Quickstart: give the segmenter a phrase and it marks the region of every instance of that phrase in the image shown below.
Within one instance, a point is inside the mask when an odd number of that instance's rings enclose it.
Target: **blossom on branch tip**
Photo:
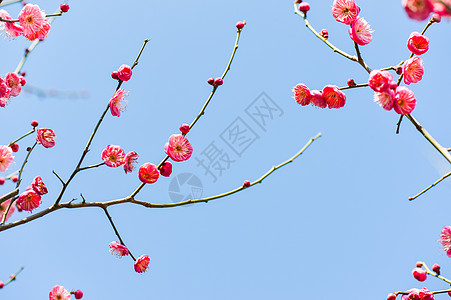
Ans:
[[[56,136],[53,130],[51,129],[43,128],[39,128],[41,129],[37,129],[37,140],[36,140],[38,144],[42,144],[45,148],[51,148],[55,146],[55,140]]]
[[[433,11],[433,6],[431,0],[402,0],[402,5],[404,8],[409,17],[409,18],[421,21],[427,19],[432,11]]]
[[[322,95],[322,96],[325,101],[330,109],[333,108],[340,108],[344,106],[346,101],[346,96],[337,86],[333,85],[327,85],[323,88]]]
[[[164,149],[165,153],[173,160],[177,162],[186,160],[190,158],[193,152],[193,148],[186,137],[180,134],[174,134],[169,137],[169,141],[165,144]]]
[[[125,246],[121,244],[116,241],[112,241],[114,242],[109,243],[110,250],[109,250],[112,254],[117,256],[120,257],[129,255],[129,251],[126,246]]]
[[[190,126],[188,124],[184,123],[180,126],[179,130],[180,128],[180,130],[183,134],[187,134],[190,130]]]
[[[372,34],[371,36],[372,31],[369,24],[367,22],[364,18],[358,17],[357,18],[353,24],[352,22],[352,28],[349,29],[349,34],[352,40],[358,44],[359,45],[363,46],[369,44],[372,40]]]
[[[132,172],[135,166],[134,164],[137,163],[137,160],[139,156],[135,151],[131,151],[126,154],[124,159],[124,163],[123,165],[125,173],[129,173]]]
[[[410,83],[414,83],[419,82],[424,74],[423,60],[416,56],[409,59],[405,62],[403,66],[404,81],[408,86]]]
[[[13,143],[10,147],[13,152],[18,152],[19,148],[19,145],[17,143]]]
[[[14,156],[12,154],[12,149],[9,147],[4,145],[0,145],[0,172],[5,172],[13,161],[14,160]]]
[[[11,201],[11,199],[8,200],[0,204],[0,220],[2,220],[4,215],[6,212],[7,208],[9,205]],[[14,212],[15,210],[15,205],[12,205],[5,219],[5,222],[9,219]]]
[[[70,8],[68,3],[62,3],[61,5],[60,3],[60,8],[61,12],[68,12],[69,8]]]
[[[6,34],[10,37],[13,38],[17,37],[23,34],[23,30],[20,26],[13,22],[0,22],[0,30],[6,29],[5,30]],[[0,18],[8,20],[12,19],[9,14],[5,10],[1,9],[0,12]]]
[[[5,285],[3,281],[0,281],[0,288],[1,290],[4,286]]]
[[[62,286],[57,285],[53,287],[49,294],[49,300],[70,300],[71,296],[71,294]]]
[[[412,112],[416,105],[416,100],[413,92],[406,87],[402,86],[396,89],[395,93],[394,106],[393,106],[395,111],[399,114],[406,115],[404,114],[409,114]]]
[[[416,279],[421,282],[426,280],[427,278],[427,274],[425,270],[421,268],[418,267],[413,269],[412,273],[415,279]]]
[[[108,145],[102,152],[101,157],[105,164],[110,167],[118,167],[122,165],[125,161],[125,153],[123,149],[120,146],[116,145]]]
[[[43,182],[42,178],[40,176],[36,176],[33,180],[32,185],[32,189],[38,193],[38,194],[43,195],[48,193],[48,191],[44,183]]]
[[[303,106],[310,104],[311,96],[312,98],[310,91],[307,86],[301,83],[299,83],[293,88],[294,98],[297,103]]]
[[[438,275],[440,275],[440,265],[436,264],[435,263],[432,267],[432,270]]]
[[[4,178],[6,177],[0,177],[0,185],[3,185],[4,184],[6,179]]]
[[[240,30],[245,26],[245,22],[242,21],[238,21],[236,24],[237,29]]]
[[[82,299],[83,295],[83,292],[80,290],[75,290],[77,291],[73,292],[75,298],[78,299]]]
[[[158,179],[160,174],[157,168],[154,164],[149,163],[145,163],[140,167],[138,172],[138,176],[141,182],[150,184],[156,182]]]
[[[20,205],[21,209],[31,212],[36,208],[42,203],[40,194],[39,194],[35,191],[32,189],[28,190],[27,190],[19,195],[19,197],[16,204]]]
[[[388,293],[387,300],[395,300],[396,298],[396,294],[390,293],[389,295]]]
[[[310,4],[306,2],[302,2],[301,4],[300,2],[298,9],[305,14],[306,12],[310,10]]]
[[[370,72],[368,83],[369,87],[375,91],[376,92],[381,92],[389,88],[390,84],[393,79],[393,77],[390,72],[386,71],[376,70],[374,70]]]
[[[421,290],[415,288],[407,291],[405,291],[409,294],[402,296],[401,300],[434,300],[433,294],[426,288],[422,288]]]
[[[138,257],[134,264],[134,268],[137,273],[142,273],[148,270],[148,266],[150,262],[150,259],[148,255],[142,255]]]
[[[412,32],[407,42],[407,46],[410,51],[414,54],[419,55],[423,54],[427,52],[429,48],[429,39],[425,36],[417,32]]]
[[[16,183],[18,180],[18,176],[16,175],[12,176],[10,178],[12,182]]]
[[[132,70],[130,66],[124,64],[122,65],[121,65],[117,71],[117,75],[119,79],[119,80],[123,81],[127,81],[131,78],[132,74]]]
[[[112,115],[115,116],[120,117],[121,112],[125,111],[127,102],[129,102],[124,98],[128,96],[128,92],[126,92],[123,88],[119,88],[110,100],[109,103],[110,110]]]
[[[334,0],[332,7],[332,12],[335,19],[339,22],[349,25],[353,23],[356,19],[360,11],[360,8],[356,5],[354,0]]]
[[[443,249],[446,253],[448,257],[451,257],[451,226],[444,226],[441,232],[440,241],[442,245]]]
[[[394,91],[391,89],[387,89],[381,92],[375,92],[374,97],[374,101],[378,103],[384,109],[390,111],[393,107],[395,95]]]

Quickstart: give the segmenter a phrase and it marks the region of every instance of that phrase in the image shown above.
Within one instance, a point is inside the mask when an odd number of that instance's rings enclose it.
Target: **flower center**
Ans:
[[[182,146],[180,145],[176,145],[174,148],[175,151],[177,152],[181,152],[182,150]]]
[[[31,23],[29,24],[33,23],[33,18],[34,17],[30,16],[26,18],[27,23]]]
[[[115,162],[117,159],[115,155],[113,154],[112,153],[109,157],[110,161],[111,161]]]

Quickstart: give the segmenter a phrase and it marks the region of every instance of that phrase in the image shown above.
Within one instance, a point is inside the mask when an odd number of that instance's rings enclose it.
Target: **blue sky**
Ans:
[[[211,89],[205,80],[222,75],[233,48],[237,21],[246,20],[238,51],[230,71],[206,112],[188,137],[194,148],[193,158],[184,163],[174,163],[173,175],[143,189],[138,198],[155,203],[171,203],[169,184],[184,173],[194,175],[202,185],[202,196],[214,195],[239,187],[245,179],[256,180],[271,167],[288,159],[319,131],[324,134],[297,160],[274,173],[261,184],[227,198],[203,204],[167,209],[151,209],[130,205],[114,206],[109,210],[125,241],[135,255],[148,254],[152,259],[149,272],[140,275],[134,272],[132,259],[118,259],[108,253],[108,243],[117,239],[102,211],[96,208],[61,210],[28,224],[0,233],[1,257],[0,280],[4,280],[22,266],[26,266],[17,281],[1,291],[3,299],[46,298],[54,284],[84,291],[84,299],[119,299],[123,297],[151,299],[309,299],[348,298],[384,299],[389,292],[425,286],[432,290],[447,287],[430,278],[424,283],[417,283],[410,273],[417,260],[441,264],[443,276],[450,275],[450,262],[437,241],[442,227],[451,223],[449,218],[451,185],[446,181],[411,203],[408,199],[451,169],[448,165],[409,122],[404,121],[399,135],[395,134],[397,114],[385,111],[373,102],[373,92],[368,88],[347,91],[347,106],[338,110],[299,107],[292,98],[291,88],[301,81],[314,90],[329,84],[344,86],[349,77],[362,84],[369,78],[361,67],[332,52],[306,29],[302,19],[294,14],[292,1],[192,1],[186,2],[147,1],[126,3],[115,1],[74,1],[68,14],[56,20],[46,41],[38,46],[25,65],[27,86],[59,91],[56,97],[44,97],[24,92],[5,109],[0,110],[1,144],[5,144],[29,130],[29,122],[36,118],[42,127],[54,128],[58,144],[52,149],[39,148],[33,153],[24,175],[24,188],[37,174],[42,177],[50,192],[43,197],[42,208],[51,206],[61,187],[52,170],[67,178],[76,164],[95,124],[115,89],[116,83],[109,74],[123,64],[132,64],[144,39],[152,38],[130,80],[122,86],[130,92],[127,110],[120,118],[107,115],[86,159],[86,165],[101,162],[100,152],[110,143],[140,154],[139,163],[158,163],[164,156],[163,145],[182,123],[190,123],[200,110]],[[413,114],[444,147],[450,146],[449,132],[451,103],[446,89],[451,77],[449,22],[445,20],[427,30],[431,42],[429,52],[423,55],[425,74],[421,82],[411,85],[418,102]],[[408,20],[399,1],[358,1],[362,15],[374,29],[373,42],[361,48],[364,59],[373,69],[395,65],[409,56],[406,40],[412,31],[421,31],[426,23]],[[105,166],[78,174],[66,194],[66,201],[83,194],[87,201],[105,201],[129,195],[139,184],[136,172],[131,174]],[[316,1],[309,13],[309,20],[316,29],[328,28],[330,41],[347,52],[354,52],[347,26],[334,21],[330,9],[331,1]],[[1,75],[14,70],[29,42],[19,39],[0,41],[2,53]],[[228,156],[228,167],[214,178],[198,164],[212,144]],[[238,123],[253,132],[251,145],[234,150],[228,145],[225,132]],[[264,126],[248,112],[263,101],[277,108]],[[30,137],[23,142],[11,170],[19,168],[27,147],[34,142]],[[51,0],[34,2],[49,13],[55,11],[60,4]],[[9,183],[0,187],[0,193],[8,193],[13,186]],[[11,6],[6,9],[15,16],[21,7]],[[12,221],[27,216],[27,211],[13,216]],[[187,193],[191,190],[184,184],[180,193]]]

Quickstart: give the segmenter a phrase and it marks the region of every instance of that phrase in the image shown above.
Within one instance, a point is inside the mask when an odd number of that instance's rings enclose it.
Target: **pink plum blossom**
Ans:
[[[32,189],[34,190],[41,195],[47,194],[48,192],[48,191],[45,184],[44,184],[42,179],[40,176],[36,176],[33,180],[32,185]]]
[[[327,104],[320,91],[316,90],[312,90],[311,93],[311,104],[318,107],[323,108],[327,107]]]
[[[392,83],[393,77],[390,72],[386,71],[376,70],[374,70],[370,72],[368,83],[369,87],[375,91],[376,92],[381,92],[389,88],[391,81]]]
[[[168,161],[167,161],[165,162],[164,162],[162,166],[161,166],[159,171],[162,176],[169,177],[171,175],[172,171],[172,163]]]
[[[126,105],[128,101],[124,98],[128,96],[128,92],[126,92],[123,88],[119,88],[110,100],[109,105],[111,113],[114,116],[120,117],[121,112],[125,111]]]
[[[28,40],[33,41],[36,39],[38,39],[43,40],[47,35],[50,31],[51,26],[47,20],[44,20],[42,28],[40,30],[33,33],[27,34],[25,36]]]
[[[374,97],[374,101],[378,103],[384,109],[389,111],[390,110],[393,108],[395,95],[394,91],[391,89],[387,89],[381,92],[375,92]]]
[[[433,294],[426,288],[422,288],[421,290],[415,288],[407,291],[405,291],[409,294],[405,295],[402,295],[402,296],[401,300],[434,300]]]
[[[408,85],[411,83],[415,83],[420,81],[422,78],[424,73],[423,60],[419,57],[416,56],[409,59],[405,62],[403,66],[404,82]]]
[[[325,101],[330,109],[333,108],[340,108],[344,106],[346,101],[346,96],[337,86],[333,85],[328,85],[324,87],[322,92],[322,96]]]
[[[125,153],[123,149],[120,146],[116,145],[108,145],[102,152],[101,157],[105,164],[110,167],[118,167],[122,165],[125,161]]]
[[[421,21],[427,19],[433,10],[432,0],[402,0],[402,5],[410,18]]]
[[[40,31],[43,27],[45,23],[45,12],[41,11],[38,5],[27,4],[23,8],[19,14],[19,17],[18,17],[20,25],[23,29],[23,34],[26,36],[35,34]]]
[[[45,148],[51,148],[55,146],[55,140],[56,136],[53,130],[51,129],[43,128],[39,128],[41,129],[37,129],[37,142],[38,144],[42,144]]]
[[[21,87],[20,78],[16,73],[10,72],[8,73],[7,73],[5,77],[5,81],[8,86],[11,90],[11,96],[15,97],[19,95],[21,91]]]
[[[131,78],[132,74],[132,70],[130,66],[124,64],[122,65],[121,65],[117,71],[118,78],[122,81],[127,81]]]
[[[335,19],[339,22],[349,25],[353,23],[356,19],[360,11],[360,8],[356,5],[354,0],[334,0],[332,7],[332,13]]]
[[[429,48],[429,39],[425,36],[417,32],[412,32],[408,40],[407,45],[408,49],[414,54],[419,55],[423,54],[427,52]]]
[[[12,150],[11,148],[4,145],[0,145],[0,172],[5,172],[13,161],[14,157],[12,154]]]
[[[126,154],[124,160],[124,165],[123,165],[125,173],[128,173],[132,172],[135,166],[134,164],[137,163],[137,160],[139,156],[135,151],[131,151]]]
[[[41,195],[32,189],[29,189],[24,192],[20,194],[17,203],[23,210],[31,212],[41,204]]]
[[[150,184],[156,182],[158,179],[160,174],[157,168],[158,167],[153,164],[149,163],[145,163],[140,167],[138,172],[138,176],[141,182]]]
[[[451,226],[444,226],[441,232],[440,241],[442,245],[443,249],[446,253],[448,257],[451,257]]]
[[[10,199],[6,201],[2,203],[1,202],[0,209],[0,220],[2,220],[4,215],[5,214],[8,207],[11,201],[11,199]],[[6,217],[5,222],[9,219],[14,212],[15,210],[15,205],[12,205]]]
[[[409,114],[412,112],[416,105],[416,100],[413,92],[406,87],[402,86],[396,88],[395,94],[394,105],[394,110],[399,114],[406,115],[404,114]]]
[[[295,101],[299,104],[303,106],[310,104],[310,102],[311,96],[310,91],[307,86],[301,83],[299,83],[293,88],[294,96]]]
[[[49,294],[49,300],[70,300],[71,298],[71,294],[62,286],[57,285],[53,287]]]
[[[110,250],[111,253],[120,257],[129,255],[129,251],[126,246],[125,246],[121,244],[116,241],[114,241],[109,244]]]
[[[168,143],[166,143],[164,149],[166,154],[173,160],[178,162],[180,161],[184,161],[190,158],[193,152],[193,148],[186,137],[181,134],[174,134],[170,136]]]
[[[361,17],[357,17],[357,18],[353,24],[352,23],[352,28],[349,29],[349,34],[352,40],[361,46],[369,44],[372,40],[372,32],[370,26],[365,19]]]
[[[9,37],[14,38],[19,36],[23,34],[23,28],[18,25],[14,22],[0,22],[0,30],[4,29],[6,33]],[[12,19],[9,14],[5,10],[1,9],[0,12],[0,18],[8,20]]]
[[[148,255],[142,255],[138,257],[134,264],[134,268],[137,273],[142,273],[146,271],[147,271],[149,263],[150,263],[150,259]]]

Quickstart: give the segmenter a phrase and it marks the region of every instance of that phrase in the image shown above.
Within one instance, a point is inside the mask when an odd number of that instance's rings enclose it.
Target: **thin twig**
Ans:
[[[436,272],[432,272],[424,262],[421,262],[427,273],[428,274],[433,276],[449,284],[451,284],[451,281],[444,277],[435,273]]]
[[[53,174],[59,179],[63,186],[65,185],[65,183],[59,175],[53,170],[52,169]]]
[[[0,205],[4,202],[11,198],[16,196],[17,194],[18,196],[19,190],[17,187],[16,189],[2,196],[0,196]]]
[[[106,164],[103,162],[101,163],[99,163],[94,165],[86,166],[88,167],[79,168],[79,171],[81,171],[92,168],[98,167]]]
[[[133,255],[130,250],[126,245],[120,235],[112,219],[112,218],[108,212],[107,208],[105,206],[103,209],[107,217],[110,222],[111,226],[112,226],[115,233],[119,240],[122,245],[126,246],[132,259],[135,261],[136,261],[136,259]]]
[[[412,197],[409,197],[409,201],[411,201],[415,199],[426,192],[433,187],[451,175],[451,171],[443,176],[438,180],[422,191],[416,195]]]
[[[4,19],[0,17],[0,22],[13,23],[19,22],[19,19]],[[46,17],[52,17],[61,16],[62,14],[61,10],[59,13],[57,13],[46,15]]]
[[[18,2],[22,2],[22,0],[10,0],[12,1],[7,1],[0,3],[0,7],[1,7],[13,4]]]
[[[4,286],[6,286],[12,282],[12,281],[16,280],[17,275],[21,273],[23,271],[24,267],[22,266],[16,273],[10,276],[9,280],[7,280],[4,284]]]
[[[214,85],[210,94],[199,113],[189,126],[191,130],[203,114],[204,115],[206,109],[213,97],[218,87],[218,86]],[[236,52],[238,48],[239,39],[241,34],[242,29],[238,29],[235,44],[230,58],[225,70],[220,78],[224,79],[230,69],[233,60],[235,56]],[[145,183],[141,183],[130,196],[132,198],[136,196],[145,185]],[[158,169],[170,158],[167,154],[164,159],[159,163],[157,167]],[[182,134],[185,135],[187,134]]]
[[[21,140],[27,136],[35,132],[36,128],[37,127],[33,127],[33,129],[27,133],[17,139],[12,142],[9,143],[8,146],[9,147]]]
[[[371,73],[372,70],[366,65],[362,57],[360,51],[359,46],[354,40],[354,44],[357,56],[358,61],[361,66],[369,73]]]
[[[353,88],[367,87],[368,85],[368,83],[364,83],[366,84],[356,84],[351,86],[347,86],[339,88],[340,90],[355,89]]]

